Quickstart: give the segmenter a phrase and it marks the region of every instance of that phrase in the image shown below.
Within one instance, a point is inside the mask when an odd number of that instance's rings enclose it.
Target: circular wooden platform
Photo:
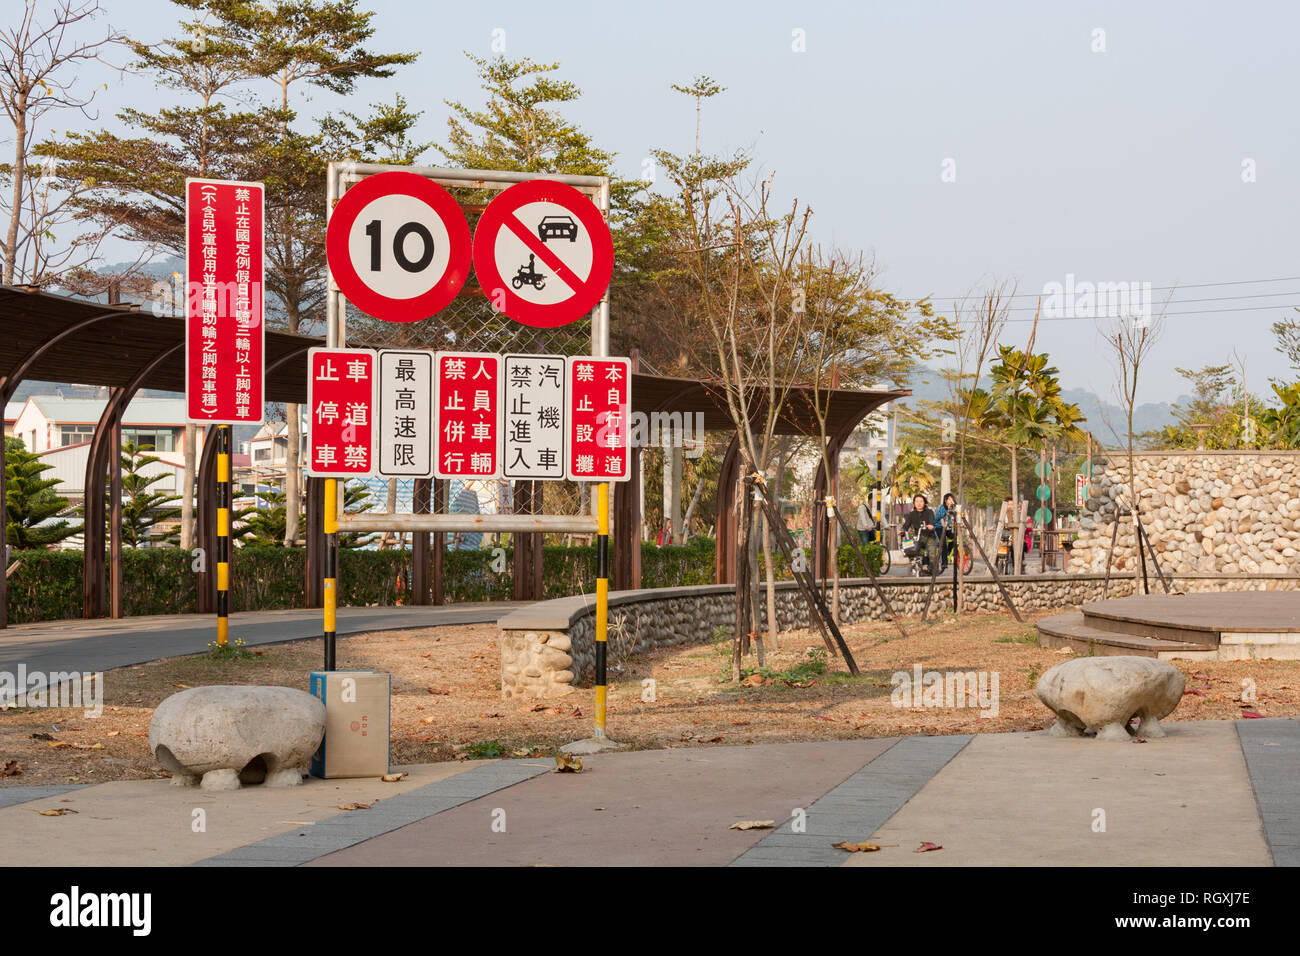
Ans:
[[[1085,617],[1093,621],[1102,620],[1149,625],[1166,629],[1194,632],[1233,633],[1285,633],[1300,632],[1300,591],[1239,591],[1194,593],[1183,595],[1137,595],[1084,604],[1082,608]]]
[[[1300,591],[1239,591],[1235,592],[1203,592],[1184,595],[1137,595],[1083,604],[1080,609],[1046,618],[1037,623],[1041,643],[1047,647],[1070,647],[1080,653],[1148,656],[1166,659],[1207,659],[1216,660],[1283,659],[1300,660]]]

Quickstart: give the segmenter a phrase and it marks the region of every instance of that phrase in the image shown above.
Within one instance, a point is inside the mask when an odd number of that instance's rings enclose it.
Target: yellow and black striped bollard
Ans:
[[[596,654],[595,721],[594,737],[599,740],[606,738],[607,698],[607,648],[609,565],[609,522],[608,518],[609,486],[606,482],[598,485],[596,612]]]
[[[338,480],[327,478],[324,489],[324,506],[325,562],[323,588],[323,600],[324,612],[323,635],[324,655],[323,670],[330,671],[336,670],[336,636],[338,515]]]
[[[232,434],[230,425],[219,425],[217,433],[218,448],[217,463],[217,584],[218,646],[224,647],[228,644],[229,634],[230,543],[231,485],[231,452]]]

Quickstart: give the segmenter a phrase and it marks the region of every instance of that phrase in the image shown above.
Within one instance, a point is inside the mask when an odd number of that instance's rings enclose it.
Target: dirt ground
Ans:
[[[729,644],[670,649],[615,664],[611,677],[608,735],[642,749],[1040,729],[1051,725],[1051,715],[1032,693],[1037,677],[1069,653],[1039,647],[1033,622],[1044,613],[1019,624],[1005,613],[941,619],[929,625],[909,620],[906,640],[889,623],[850,626],[844,633],[862,674],[850,678],[841,660],[827,657],[816,633],[794,632],[782,635],[779,649],[768,649],[765,669],[737,685],[729,680]],[[389,671],[392,675],[392,760],[400,764],[482,757],[552,754],[563,743],[591,735],[592,691],[582,688],[559,700],[530,703],[500,698],[498,632],[494,625],[467,625],[352,636],[338,641],[338,669]],[[166,776],[147,750],[147,733],[154,706],[177,690],[206,684],[284,685],[307,690],[307,673],[321,664],[319,640],[254,649],[245,660],[219,662],[200,656],[177,658],[107,672],[102,717],[88,718],[77,709],[10,709],[0,713],[0,786],[98,782]],[[1187,676],[1187,693],[1170,720],[1300,715],[1300,661],[1174,662]],[[998,713],[983,715],[978,707],[893,706],[891,676],[919,664],[923,671],[983,671],[998,674]],[[1254,699],[1243,702],[1243,681],[1254,681]],[[757,667],[752,655],[744,661],[747,671]]]

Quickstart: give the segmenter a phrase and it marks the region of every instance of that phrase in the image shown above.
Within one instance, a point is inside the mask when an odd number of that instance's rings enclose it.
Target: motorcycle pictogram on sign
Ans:
[[[585,316],[601,300],[612,276],[613,260],[612,239],[601,213],[588,197],[570,186],[547,180],[533,180],[513,185],[491,202],[478,222],[473,241],[473,263],[481,289],[497,308],[511,318],[529,326],[547,328],[563,325]]]

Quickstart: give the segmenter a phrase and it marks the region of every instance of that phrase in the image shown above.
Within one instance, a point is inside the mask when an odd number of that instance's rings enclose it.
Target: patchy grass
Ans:
[[[752,656],[744,661],[746,684],[729,682],[729,641],[670,648],[614,664],[610,671],[609,736],[641,749],[1037,729],[1048,726],[1051,716],[1032,691],[1041,674],[1068,655],[1031,641],[1032,621],[1022,624],[1001,613],[943,617],[929,624],[907,619],[907,639],[887,623],[848,626],[843,632],[861,671],[852,678],[839,658],[828,654],[818,634],[802,631],[783,634],[777,647],[767,647],[762,669]],[[563,744],[592,734],[592,691],[580,688],[566,697],[538,702],[500,698],[498,632],[490,624],[353,635],[338,641],[338,668],[392,673],[392,759],[399,764],[482,757],[552,754]],[[309,672],[322,664],[319,639],[253,649],[218,660],[203,654],[110,671],[106,674],[104,715],[95,720],[76,710],[11,709],[0,714],[0,775],[0,786],[163,777],[147,748],[148,724],[158,703],[181,688],[211,684],[281,685],[307,690]],[[1173,662],[1187,676],[1188,692],[1172,719],[1230,719],[1248,711],[1269,717],[1300,715],[1300,661],[1246,661],[1238,662]],[[985,671],[999,674],[999,703],[996,716],[968,707],[895,707],[891,699],[892,678],[919,665],[923,671]],[[1244,681],[1254,682],[1255,700],[1243,700]]]

